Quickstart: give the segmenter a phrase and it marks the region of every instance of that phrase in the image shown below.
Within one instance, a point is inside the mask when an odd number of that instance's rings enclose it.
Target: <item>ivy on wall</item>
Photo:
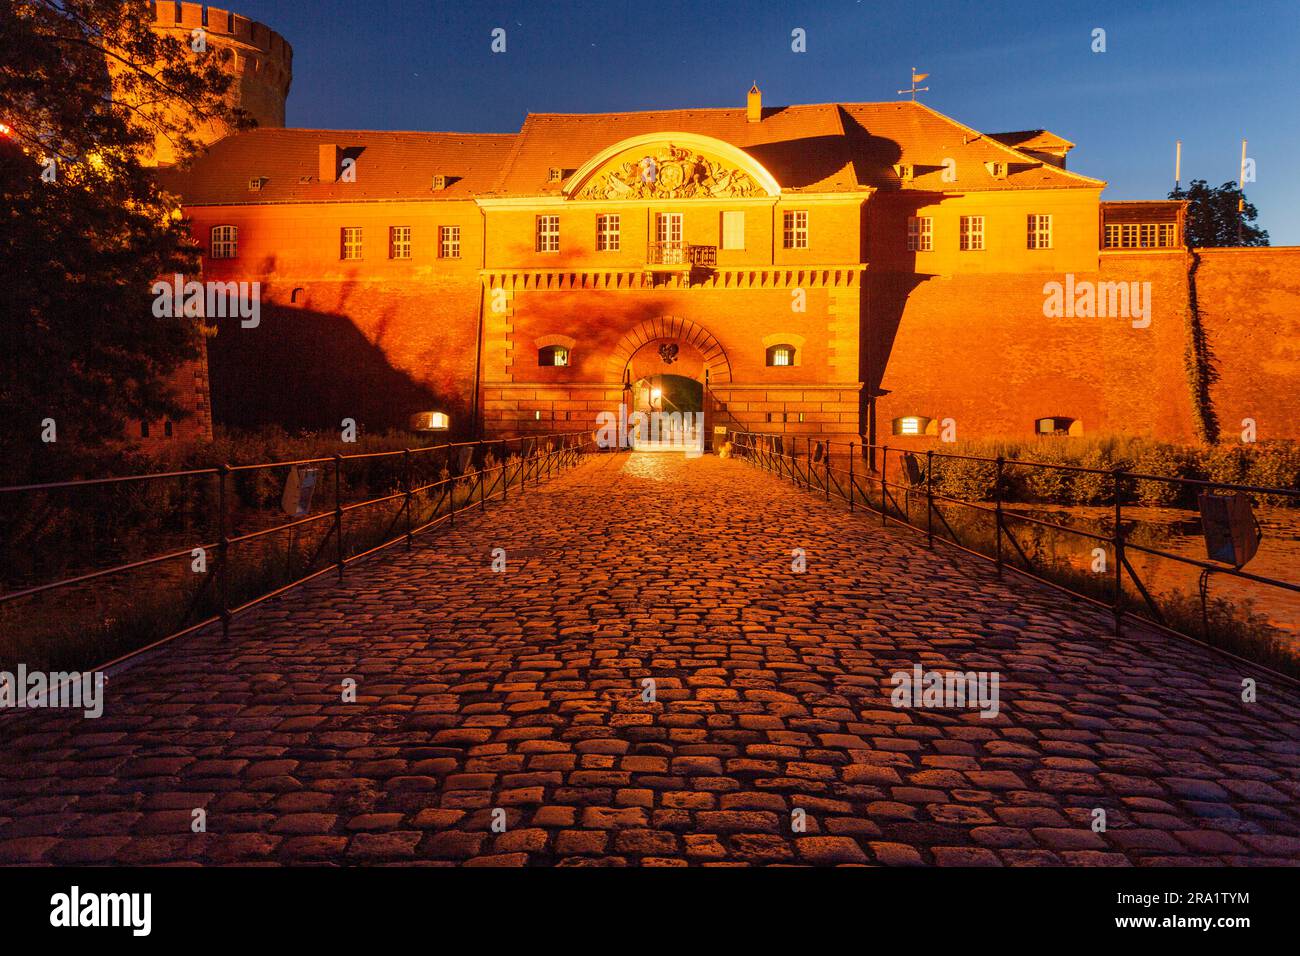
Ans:
[[[1184,315],[1186,337],[1184,351],[1184,366],[1192,401],[1193,425],[1198,438],[1207,445],[1218,442],[1220,430],[1210,391],[1211,387],[1219,378],[1199,311],[1196,278],[1201,259],[1193,247],[1189,252],[1187,275],[1187,303]]]

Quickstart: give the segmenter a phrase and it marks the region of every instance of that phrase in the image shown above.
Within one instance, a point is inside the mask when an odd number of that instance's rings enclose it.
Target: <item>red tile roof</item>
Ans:
[[[940,191],[1022,188],[1099,188],[1105,183],[1045,163],[939,113],[920,103],[902,101],[883,103],[801,105],[763,109],[761,122],[749,123],[744,108],[693,109],[593,114],[529,114],[518,134],[498,134],[258,129],[220,140],[187,172],[163,169],[159,175],[190,204],[397,199],[466,199],[478,196],[558,196],[564,183],[550,181],[550,169],[560,168],[566,178],[599,152],[625,139],[654,132],[699,134],[722,140],[748,152],[774,176],[784,192],[837,192],[867,187]],[[355,183],[322,183],[317,180],[318,146],[332,143],[353,151],[359,172]],[[431,187],[434,174],[449,176],[449,187],[435,193]],[[903,182],[894,168],[899,164],[911,164],[915,178]],[[995,178],[985,163],[1006,163],[1006,178]],[[944,161],[956,162],[956,180],[943,181]],[[248,189],[250,179],[263,178],[261,190]]]
[[[402,199],[467,199],[492,189],[516,134],[320,130],[261,128],[220,139],[189,170],[163,169],[158,173],[165,186],[183,196],[187,205],[217,204]],[[318,177],[319,146],[334,143],[357,161],[355,183],[321,182]],[[435,192],[432,187],[435,174],[448,177],[447,188]],[[249,190],[249,180],[261,178],[261,190]]]

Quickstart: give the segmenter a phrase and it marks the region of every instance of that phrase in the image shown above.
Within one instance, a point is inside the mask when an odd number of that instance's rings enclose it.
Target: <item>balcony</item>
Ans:
[[[648,268],[666,271],[688,271],[695,268],[706,269],[717,268],[717,247],[688,244],[682,241],[666,241],[664,242],[651,242],[648,247],[646,263]]]

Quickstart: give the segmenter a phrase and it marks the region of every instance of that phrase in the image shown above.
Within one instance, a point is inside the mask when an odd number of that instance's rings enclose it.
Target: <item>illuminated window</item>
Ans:
[[[1035,421],[1035,432],[1040,435],[1069,435],[1071,427],[1075,424],[1075,419],[1057,416],[1041,418]]]
[[[619,251],[621,246],[621,216],[614,214],[597,215],[596,222],[596,251]]]
[[[538,366],[569,366],[569,351],[566,347],[558,345],[550,345],[538,350]]]
[[[768,348],[766,352],[766,365],[770,367],[786,367],[794,365],[796,351],[794,346],[787,344],[778,344]]]
[[[362,256],[362,227],[341,227],[341,248],[340,259],[345,260],[360,260]]]
[[[411,226],[391,226],[389,230],[389,259],[411,259]]]
[[[908,234],[907,247],[908,251],[928,251],[932,249],[932,217],[908,217]]]
[[[960,221],[960,250],[965,251],[980,251],[985,248],[984,239],[984,216],[961,216]]]
[[[745,246],[745,216],[743,211],[723,211],[722,215],[721,246],[724,250],[743,250]]]
[[[460,226],[439,226],[439,257],[445,259],[457,259],[461,258],[460,233]]]
[[[238,233],[237,227],[233,225],[220,225],[212,228],[209,255],[213,259],[232,259],[237,257]]]
[[[560,247],[559,220],[558,215],[544,215],[536,217],[536,252],[558,252]]]
[[[783,247],[787,249],[808,249],[808,211],[785,211],[783,215]]]
[[[923,416],[904,416],[892,420],[892,434],[902,436],[919,436],[924,435],[931,419]]]
[[[1052,245],[1052,215],[1045,215],[1029,214],[1027,218],[1028,233],[1027,238],[1027,249],[1050,249]]]

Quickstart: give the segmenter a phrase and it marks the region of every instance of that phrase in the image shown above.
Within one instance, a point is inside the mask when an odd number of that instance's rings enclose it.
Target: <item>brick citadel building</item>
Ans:
[[[256,329],[222,318],[208,348],[215,419],[232,425],[337,428],[344,417],[370,428],[402,427],[415,411],[446,410],[457,434],[511,435],[592,428],[598,412],[629,406],[705,411],[707,423],[777,433],[902,442],[932,442],[945,426],[959,438],[1119,432],[1194,441],[1208,419],[1232,436],[1249,417],[1261,438],[1300,437],[1300,248],[1190,250],[1183,245],[1182,202],[1103,202],[1104,182],[1066,168],[1070,142],[1044,129],[987,135],[915,101],[766,106],[756,86],[743,107],[598,114],[529,114],[518,132],[493,134],[283,129],[283,102],[257,130],[218,138],[189,171],[165,170],[203,251],[204,280],[260,282],[263,312]],[[271,89],[288,91],[289,48],[264,26],[250,24],[247,42],[275,52]],[[1218,374],[1205,395],[1189,384],[1197,366]]]

